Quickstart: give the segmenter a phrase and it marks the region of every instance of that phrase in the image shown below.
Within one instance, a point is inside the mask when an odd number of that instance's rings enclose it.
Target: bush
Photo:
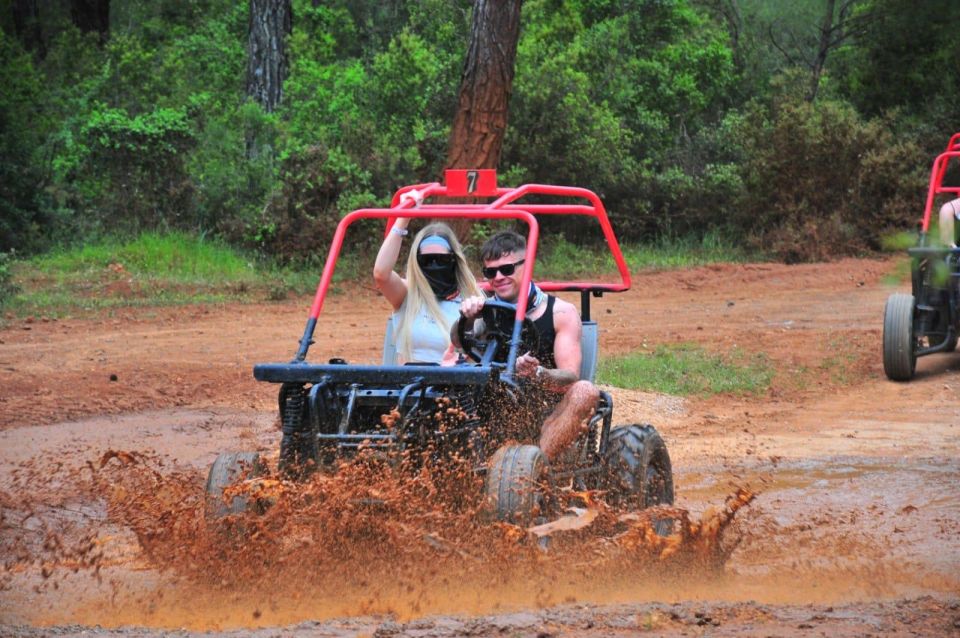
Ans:
[[[715,160],[701,155],[693,165],[670,151],[687,143],[690,135],[712,124],[725,103],[725,96],[734,83],[732,54],[723,32],[700,15],[690,1],[581,3],[534,0],[524,3],[511,110],[502,163],[530,181],[588,186],[602,197],[617,231],[624,240],[639,240],[655,235],[707,232],[698,220],[709,217],[698,209],[702,196],[713,197],[713,184],[704,176],[703,168]],[[578,234],[576,224],[554,219],[544,229],[562,231],[572,238]]]
[[[754,100],[729,129],[728,145],[739,153],[739,172],[743,187],[731,212],[730,222],[754,247],[789,262],[820,260],[881,248],[881,238],[891,231],[905,228],[915,221],[922,206],[924,160],[919,148],[913,143],[898,141],[886,119],[863,120],[846,101],[826,98],[811,104],[787,90],[767,105]]]
[[[277,115],[265,113],[258,104],[248,101],[235,110],[217,114],[211,95],[196,95],[197,111],[211,114],[199,118],[196,148],[188,155],[187,172],[195,187],[195,224],[201,228],[222,230],[247,223],[261,214],[264,204],[277,185],[277,163],[275,157],[279,126]]]
[[[197,221],[191,214],[193,184],[185,168],[185,153],[193,147],[195,139],[185,111],[161,108],[140,116],[131,116],[122,110],[102,105],[92,112],[81,130],[89,153],[81,169],[81,173],[102,221],[115,231],[133,232],[138,230],[167,227],[191,227]]]
[[[0,31],[0,85],[4,86],[0,94],[0,251],[16,249],[22,252],[30,252],[44,247],[49,216],[43,194],[45,181],[39,151],[45,135],[44,116],[37,106],[43,94],[43,78],[32,63],[30,55],[22,51],[16,42]]]
[[[314,146],[287,158],[282,164],[280,179],[283,187],[270,200],[259,215],[251,222],[233,224],[225,228],[228,237],[276,258],[280,264],[313,263],[323,261],[342,215],[356,208],[375,204],[371,195],[365,202],[363,196],[352,195],[336,177],[336,170],[330,168],[339,160],[322,147]],[[362,234],[362,241],[374,241],[375,232]],[[362,225],[352,227],[351,238]]]
[[[20,289],[13,281],[12,265],[14,261],[14,252],[0,252],[0,308],[6,306],[15,294],[19,293]]]

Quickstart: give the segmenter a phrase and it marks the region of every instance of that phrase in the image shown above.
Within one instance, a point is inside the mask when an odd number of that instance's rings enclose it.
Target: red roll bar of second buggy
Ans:
[[[960,194],[960,186],[943,186],[942,182],[949,162],[952,158],[960,162],[960,150],[949,150],[938,155],[933,164],[928,189],[928,193],[921,228],[923,232],[928,232],[933,205],[937,194],[948,193]],[[957,144],[956,138],[960,139],[960,132],[951,138],[948,148],[955,148]]]

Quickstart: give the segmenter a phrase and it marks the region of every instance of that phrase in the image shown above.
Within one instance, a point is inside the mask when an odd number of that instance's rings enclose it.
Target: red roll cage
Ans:
[[[945,151],[936,157],[933,163],[929,183],[928,192],[921,229],[921,233],[928,233],[932,211],[935,200],[938,195],[950,193],[956,196],[960,194],[960,186],[943,186],[943,179],[951,160],[960,161],[960,131],[950,137]]]
[[[534,184],[527,184],[513,188],[498,187],[494,169],[450,169],[445,172],[445,185],[436,182],[402,187],[393,196],[390,208],[370,208],[356,210],[346,215],[338,224],[310,312],[310,319],[317,320],[329,287],[348,227],[357,220],[368,218],[385,218],[387,233],[398,216],[419,218],[517,219],[528,224],[526,263],[534,265],[539,237],[539,226],[535,215],[543,214],[588,216],[597,220],[613,256],[620,278],[619,284],[590,281],[549,281],[537,282],[541,289],[548,291],[581,291],[581,314],[589,320],[589,295],[599,296],[606,292],[620,292],[628,290],[631,284],[630,274],[601,200],[594,192],[583,188]],[[516,320],[522,321],[533,271],[532,267],[524,270]],[[518,200],[528,196],[552,197],[586,201],[586,203],[519,204]],[[428,203],[434,198],[470,198],[491,200],[484,203]]]

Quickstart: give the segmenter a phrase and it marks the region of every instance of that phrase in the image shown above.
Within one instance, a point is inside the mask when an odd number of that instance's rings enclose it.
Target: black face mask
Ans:
[[[419,254],[418,262],[435,295],[441,299],[445,299],[455,293],[458,289],[456,259],[453,254]]]

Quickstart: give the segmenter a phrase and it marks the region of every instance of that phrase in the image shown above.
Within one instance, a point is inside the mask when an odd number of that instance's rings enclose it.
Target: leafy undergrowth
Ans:
[[[292,294],[304,293],[317,283],[313,272],[282,270],[246,258],[239,252],[220,242],[178,233],[148,234],[129,241],[108,240],[96,245],[49,253],[13,265],[17,292],[7,298],[4,305],[8,311],[20,315],[60,316],[71,313],[125,307],[281,300]],[[354,270],[348,266],[342,269],[349,275]]]
[[[322,260],[316,256],[297,267],[282,267],[245,254],[217,240],[177,233],[145,234],[128,241],[112,239],[79,248],[55,251],[26,260],[12,261],[9,257],[0,265],[6,274],[0,281],[0,306],[13,315],[55,317],[114,308],[212,303],[279,301],[291,296],[312,294],[321,276]],[[676,268],[719,262],[745,261],[749,255],[713,235],[701,240],[678,238],[622,247],[630,271]],[[541,279],[618,280],[617,269],[608,248],[578,246],[559,236],[544,241],[538,254],[536,276]],[[358,286],[371,286],[372,254],[352,254],[347,247],[338,261],[331,291],[336,294]]]

